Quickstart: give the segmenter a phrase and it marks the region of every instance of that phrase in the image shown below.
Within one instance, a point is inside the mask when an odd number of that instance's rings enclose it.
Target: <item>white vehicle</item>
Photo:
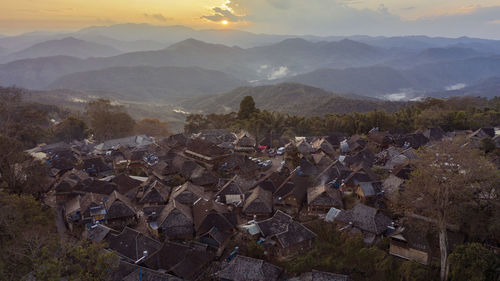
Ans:
[[[285,148],[284,147],[280,147],[281,148],[278,148],[276,153],[278,154],[276,155],[283,155],[285,151]]]

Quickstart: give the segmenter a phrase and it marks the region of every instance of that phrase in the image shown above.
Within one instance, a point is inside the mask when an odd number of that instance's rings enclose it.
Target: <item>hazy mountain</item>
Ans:
[[[491,77],[469,86],[461,85],[460,89],[455,89],[446,91],[442,91],[434,93],[431,95],[438,97],[465,96],[478,96],[491,98],[496,96],[500,96],[500,77]]]
[[[58,79],[47,87],[50,89],[65,89],[89,91],[98,91],[115,93],[119,93],[121,98],[146,102],[152,102],[162,100],[172,100],[175,98],[185,98],[195,96],[218,93],[232,89],[239,86],[245,85],[246,83],[227,74],[217,71],[204,69],[197,67],[163,67],[159,68],[143,66],[138,66],[134,67],[117,67],[100,70],[69,74]]]
[[[144,40],[161,42],[165,44],[170,44],[191,38],[212,43],[216,43],[228,45],[235,45],[243,47],[250,47],[277,42],[284,39],[292,36],[256,34],[249,32],[237,30],[197,30],[183,26],[158,26],[146,24],[139,24],[127,23],[108,26],[96,26],[83,29],[75,33],[78,35],[99,35],[123,41],[129,41]]]
[[[397,92],[401,89],[416,88],[418,87],[401,72],[392,68],[380,66],[374,66],[372,67],[337,69],[321,69],[311,72],[298,75],[285,80],[287,81],[305,84],[340,93],[355,93],[368,96],[374,96]]]
[[[117,55],[121,53],[120,51],[112,47],[92,42],[84,41],[71,37],[67,37],[62,39],[46,41],[41,43],[38,43],[28,48],[11,54],[1,59],[2,61],[6,62],[30,58],[57,56],[70,56],[79,58],[98,57]]]
[[[283,84],[251,87],[240,87],[226,93],[200,98],[195,98],[184,101],[182,105],[186,110],[205,113],[226,113],[238,111],[241,100],[246,96],[252,96],[254,99],[258,108],[266,110],[286,112],[287,113],[307,116],[331,113],[346,113],[354,111],[363,112],[383,108],[389,111],[396,110],[402,103],[383,101],[369,98],[351,97],[347,97],[332,93],[315,87],[294,83],[281,83]]]
[[[340,93],[355,93],[368,96],[384,96],[395,95],[394,98],[410,98],[416,95],[420,96],[432,91],[443,90],[448,87],[452,87],[458,84],[473,84],[483,79],[493,76],[500,76],[500,56],[494,56],[425,64],[405,70],[399,70],[389,67],[377,66],[357,68],[335,69],[322,69],[288,78],[283,80],[287,81],[301,83]]]
[[[384,62],[383,64],[389,66],[399,68],[407,68],[414,67],[418,65],[439,62],[468,59],[476,57],[487,56],[488,54],[484,52],[479,52],[472,48],[450,47],[445,48],[433,48],[425,49],[416,53],[405,56],[392,60]]]
[[[50,57],[20,60],[0,65],[0,85],[5,86],[10,86],[14,85],[31,89],[39,89],[43,88],[56,79],[68,73],[72,73],[76,70],[83,71],[85,70],[84,60],[77,58],[65,56],[58,56],[54,57]]]
[[[297,73],[301,73],[321,68],[339,68],[360,66],[364,66],[376,63],[382,61],[385,57],[384,51],[378,48],[370,46],[366,44],[346,39],[336,42],[323,41],[315,42],[308,41],[300,38],[290,38],[275,44],[248,49],[249,53],[260,59],[263,65],[272,66],[282,66],[287,67],[290,72]]]

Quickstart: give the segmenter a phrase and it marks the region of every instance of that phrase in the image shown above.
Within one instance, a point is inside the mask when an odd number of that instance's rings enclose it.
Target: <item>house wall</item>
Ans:
[[[390,243],[389,253],[392,255],[402,258],[420,263],[426,265],[429,263],[429,256],[427,252],[425,252],[415,249],[409,247],[407,248],[395,245],[394,243]]]
[[[308,208],[308,212],[311,214],[321,214],[326,213],[333,207],[337,208],[334,206],[319,206],[309,205]]]

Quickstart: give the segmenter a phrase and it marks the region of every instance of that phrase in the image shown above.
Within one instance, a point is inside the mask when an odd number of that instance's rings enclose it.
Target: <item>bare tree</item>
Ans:
[[[440,274],[441,280],[447,280],[448,272],[448,245],[447,226],[456,220],[459,208],[473,200],[482,199],[486,200],[496,196],[494,188],[498,184],[499,172],[494,165],[481,155],[479,151],[465,147],[457,141],[445,140],[425,149],[419,154],[420,159],[414,162],[416,167],[402,194],[402,206],[409,212],[425,216],[436,222],[435,226],[439,234],[439,240],[441,260],[441,270]]]

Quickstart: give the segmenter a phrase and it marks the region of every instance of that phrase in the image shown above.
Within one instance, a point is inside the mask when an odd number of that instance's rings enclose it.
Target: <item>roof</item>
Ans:
[[[327,272],[319,271],[313,269],[312,272],[308,272],[304,273],[298,277],[290,279],[288,280],[291,281],[350,281],[351,279],[346,275],[339,274]]]
[[[181,281],[183,280],[179,278],[170,274],[158,272],[159,271],[152,270],[145,267],[137,267],[136,269],[129,274],[124,277],[123,277],[122,281]]]
[[[133,189],[139,187],[143,182],[139,180],[133,178],[123,173],[118,175],[111,179],[111,183],[112,182],[118,185],[117,190],[122,194],[126,194]]]
[[[295,244],[314,239],[317,235],[303,225],[296,221],[294,221],[292,217],[279,210],[272,217],[263,221],[257,223],[262,235],[265,237],[276,237],[278,241],[284,249]]]
[[[144,251],[148,251],[148,255],[158,250],[161,246],[161,242],[148,237],[141,233],[126,226],[121,233],[117,234],[109,234],[105,240],[108,244],[109,248],[117,252],[120,256],[124,257],[133,262],[137,261],[140,258],[144,256]]]
[[[201,199],[196,202],[193,206],[193,217],[195,229],[197,233],[205,233],[211,229],[211,228],[216,227],[221,230],[231,230],[237,222],[236,216],[231,212],[227,209],[225,205],[221,203],[217,203],[213,200],[209,200]]]
[[[272,213],[273,209],[273,200],[271,192],[265,190],[259,186],[253,189],[250,195],[247,199],[243,207],[243,212],[252,214],[255,213]]]
[[[203,156],[210,157],[216,157],[221,156],[226,154],[227,152],[226,150],[218,146],[212,142],[207,140],[199,139],[201,138],[197,138],[195,139],[191,139],[188,143],[186,152],[190,151]]]
[[[299,205],[301,205],[305,200],[307,196],[307,188],[309,184],[308,178],[299,176],[298,173],[292,173],[278,188],[273,194],[274,204],[278,204],[282,203],[279,198],[284,198],[288,196],[293,195]]]
[[[244,195],[241,189],[238,184],[234,181],[234,176],[233,179],[232,179],[228,182],[215,194],[215,198],[220,197],[220,200],[227,203],[226,200],[226,195],[238,195],[244,197]]]
[[[178,187],[172,190],[171,199],[172,200],[174,199],[180,202],[180,203],[192,205],[197,199],[204,198],[207,196],[204,192],[204,188],[198,185],[196,185],[188,181],[181,186]]]
[[[192,245],[180,244],[169,241],[165,241],[161,247],[161,248],[144,260],[144,264],[153,269],[163,269],[172,273],[181,278],[189,279],[199,274],[206,265],[213,260],[214,255],[213,254]]]
[[[377,209],[368,206],[360,203],[358,203],[352,209],[346,210],[342,210],[334,220],[339,221],[346,223],[351,223],[352,221],[353,226],[360,229],[377,235],[381,234],[386,231],[387,226],[391,224],[391,219],[377,211]]]
[[[396,176],[391,174],[388,178],[383,181],[382,185],[383,191],[387,194],[392,194],[398,191],[400,186],[404,183],[404,179],[402,179]]]
[[[136,214],[135,208],[132,205],[128,198],[121,194],[116,191],[113,191],[105,203],[106,211],[105,219],[117,219],[135,216]]]
[[[103,241],[109,233],[113,231],[112,229],[108,227],[101,224],[96,224],[87,230],[87,239],[88,239],[94,242],[98,242],[98,243]]]
[[[230,234],[227,232],[222,231],[216,227],[214,226],[206,233],[200,236],[208,236],[215,240],[219,245],[221,245],[230,238],[231,234]]]
[[[144,204],[145,203],[164,203],[168,202],[169,197],[171,189],[171,187],[165,185],[159,181],[157,180],[153,180],[147,187],[146,191],[142,197],[139,202]]]
[[[308,189],[307,196],[309,206],[324,206],[329,207],[334,206],[339,208],[343,208],[343,204],[342,197],[339,190],[329,187],[323,184]]]
[[[159,227],[165,229],[167,236],[172,236],[190,234],[190,236],[193,232],[193,218],[191,210],[189,207],[173,199],[160,213],[157,221]]]
[[[263,280],[270,281],[276,280],[280,277],[283,272],[283,269],[262,260],[252,258],[244,256],[237,255],[233,260],[224,266],[222,270],[217,273],[217,276],[224,280],[239,281],[259,281]]]
[[[96,146],[95,149],[99,151],[115,150],[122,146],[130,148],[146,146],[153,143],[154,142],[154,138],[145,136],[146,135],[136,135],[138,136],[133,136],[122,138],[110,140],[104,142]]]
[[[374,186],[372,182],[360,182],[359,184],[361,190],[365,197],[366,196],[374,196],[376,195],[376,191]]]

